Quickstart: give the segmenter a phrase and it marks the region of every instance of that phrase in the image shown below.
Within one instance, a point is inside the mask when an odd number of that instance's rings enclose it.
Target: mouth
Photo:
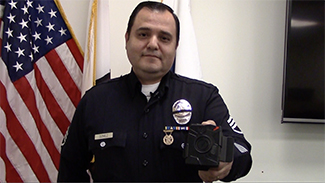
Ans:
[[[144,54],[141,56],[146,57],[154,58],[161,59],[160,56],[153,54]]]

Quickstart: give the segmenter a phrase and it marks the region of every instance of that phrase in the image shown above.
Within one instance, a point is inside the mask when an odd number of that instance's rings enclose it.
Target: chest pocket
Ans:
[[[104,150],[110,148],[114,147],[119,148],[123,148],[127,145],[126,144],[127,133],[123,132],[112,132],[112,134],[110,136],[106,137],[96,137],[100,139],[96,139],[95,135],[94,137],[89,143],[89,148],[95,155],[96,153],[96,152]]]
[[[191,175],[197,175],[197,171],[196,169],[194,174],[190,167],[185,164],[184,152],[185,144],[186,146],[187,131],[173,131],[172,135],[174,140],[172,144],[170,145],[166,145],[161,139],[160,150],[161,157],[162,173],[166,180],[164,181],[169,182],[175,182],[187,180],[190,177],[194,177]],[[173,179],[169,180],[169,178],[174,178],[177,177],[177,180]],[[195,180],[196,179],[192,179],[191,182]]]
[[[163,151],[167,151],[171,150],[172,151],[176,151],[183,152],[185,146],[187,135],[187,131],[173,131],[172,134],[169,134],[173,137],[165,137],[169,135],[166,134],[163,136],[162,137],[163,140],[161,140],[160,147],[161,150]],[[167,142],[168,140],[170,143],[170,138],[174,139],[172,140],[173,142],[169,145],[166,144],[166,142],[164,142],[164,138],[167,138]]]
[[[113,179],[116,175],[120,176],[119,174],[120,172],[118,168],[119,164],[125,164],[124,155],[126,147],[127,133],[125,132],[116,132],[114,131],[112,136],[105,137],[105,136],[95,139],[94,135],[89,142],[89,149],[94,156],[93,161],[90,167],[90,170],[94,181],[99,182],[104,182],[108,180],[115,180]]]

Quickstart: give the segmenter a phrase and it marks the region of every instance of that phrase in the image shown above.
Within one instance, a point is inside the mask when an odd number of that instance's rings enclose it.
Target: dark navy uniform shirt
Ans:
[[[252,161],[250,153],[251,147],[230,115],[227,108],[216,87],[207,83],[183,77],[170,72],[162,79],[158,88],[153,94],[149,102],[141,91],[141,84],[132,70],[130,74],[111,80],[106,83],[95,86],[86,93],[78,105],[73,119],[62,145],[58,181],[89,181],[89,176],[85,171],[89,169],[94,181],[107,182],[129,181],[142,182],[202,182],[198,175],[198,171],[195,167],[186,165],[183,155],[184,145],[188,132],[181,130],[171,132],[175,142],[168,146],[163,142],[165,126],[187,126],[209,120],[215,121],[217,125],[222,127],[223,135],[234,137],[234,162],[230,173],[223,181],[229,181],[234,180],[247,174],[251,167]],[[184,99],[190,104],[192,111],[188,124],[178,124],[173,116],[172,107],[179,99]],[[90,163],[93,158],[94,162]]]

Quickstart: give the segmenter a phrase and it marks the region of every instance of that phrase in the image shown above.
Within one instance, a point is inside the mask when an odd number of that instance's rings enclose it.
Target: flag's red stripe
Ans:
[[[44,182],[50,182],[50,180],[46,170],[37,152],[33,143],[30,138],[26,133],[10,107],[8,101],[6,97],[6,90],[3,84],[0,81],[0,88],[1,98],[0,105],[6,115],[6,119],[7,119],[6,123],[8,131],[12,138],[15,142],[23,154],[31,168],[34,172],[39,181]]]
[[[66,43],[69,48],[69,49],[76,61],[81,71],[83,71],[83,57],[80,51],[79,52],[79,48],[76,43],[73,39],[71,39],[66,42]]]
[[[81,93],[78,88],[76,84],[74,82],[66,68],[62,62],[59,56],[56,52],[55,50],[51,50],[50,52],[45,55],[45,57],[48,61],[48,62],[56,76],[60,82],[65,91],[74,105],[77,106],[81,97]]]
[[[11,163],[6,154],[6,143],[5,138],[0,132],[0,156],[4,162],[5,166],[6,178],[5,177],[6,182],[23,182],[23,181],[20,177],[16,170]]]
[[[2,18],[3,14],[1,15],[0,16],[1,16],[0,21],[0,30],[2,28],[3,24]],[[2,35],[0,35],[0,44],[2,47]],[[0,56],[2,56],[2,49],[0,49]],[[0,6],[0,8],[2,7],[4,6]]]
[[[34,69],[37,86],[50,114],[53,119],[60,130],[62,134],[66,134],[65,133],[67,129],[70,124],[70,122],[69,120],[64,113],[57,102],[44,80],[37,65],[38,64],[34,64]]]
[[[0,56],[2,56],[2,49],[0,49]],[[0,39],[0,45],[2,45],[2,39]],[[0,27],[1,29],[1,25]]]
[[[18,80],[14,82],[14,84],[18,92],[29,110],[34,119],[36,126],[37,127],[41,137],[42,141],[51,157],[52,161],[58,170],[59,164],[60,155],[48,130],[44,124],[39,113],[36,103],[36,99],[35,94],[26,78],[24,77],[23,77]]]

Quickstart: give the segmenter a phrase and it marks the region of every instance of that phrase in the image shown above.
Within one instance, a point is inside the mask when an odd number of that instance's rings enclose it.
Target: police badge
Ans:
[[[183,125],[187,124],[190,121],[192,113],[192,109],[191,105],[188,101],[184,99],[180,99],[175,102],[172,107],[172,113],[175,120],[178,124]]]

